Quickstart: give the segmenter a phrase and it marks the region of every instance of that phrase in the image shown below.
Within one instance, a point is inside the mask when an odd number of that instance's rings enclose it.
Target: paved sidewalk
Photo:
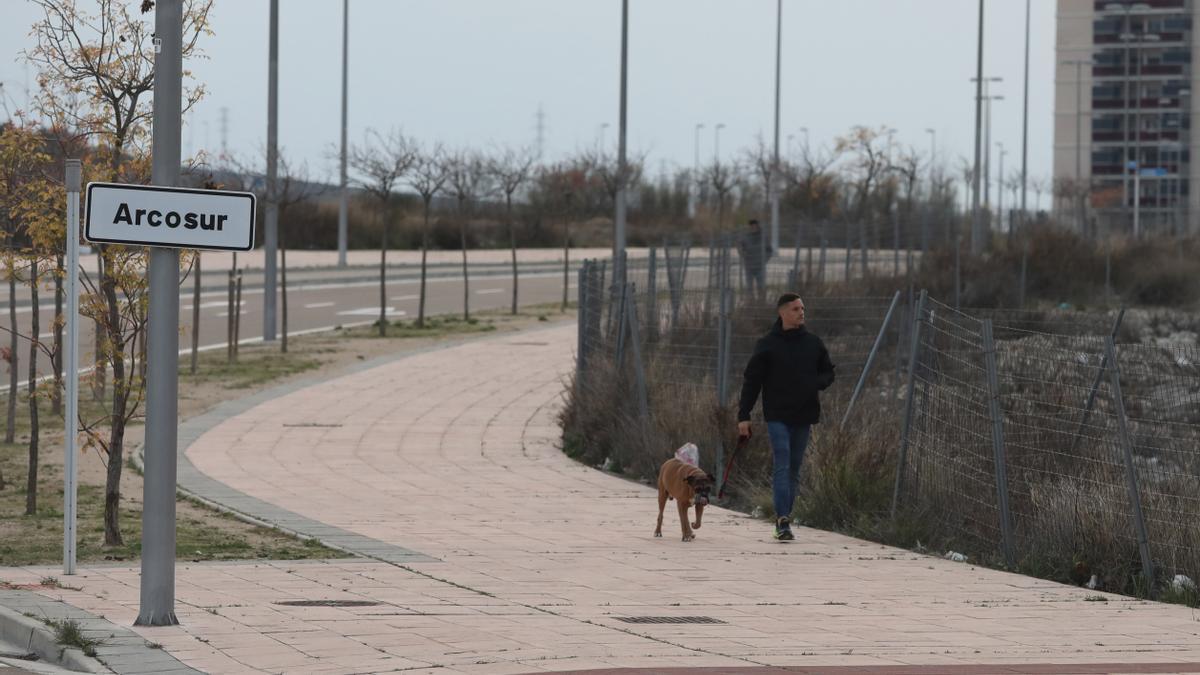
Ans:
[[[561,454],[556,416],[572,361],[574,330],[568,326],[485,339],[392,361],[215,417],[186,453],[196,470],[245,496],[240,507],[297,524],[407,551],[405,559],[181,564],[177,573],[179,627],[133,629],[193,668],[210,672],[356,672],[509,673],[615,668],[734,668],[790,665],[797,672],[1200,672],[1200,620],[1187,608],[1136,601],[909,553],[825,532],[800,529],[790,546],[769,540],[769,525],[712,508],[695,543],[651,536],[657,509],[654,490],[578,465]],[[138,571],[127,567],[91,567],[69,581],[81,590],[47,589],[43,592],[128,627],[137,613]],[[0,579],[33,584],[51,569],[0,569]],[[631,617],[704,617],[716,623],[628,623]],[[354,606],[295,606],[296,601],[348,602]]]

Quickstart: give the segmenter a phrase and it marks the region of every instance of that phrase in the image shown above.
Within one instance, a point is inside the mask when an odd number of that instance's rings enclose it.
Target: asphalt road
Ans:
[[[368,325],[379,317],[380,298],[378,278],[365,277],[306,283],[288,287],[288,316],[289,336],[328,330],[338,326]],[[229,303],[227,289],[202,290],[200,301],[199,338],[200,350],[222,349],[227,346]],[[511,307],[512,275],[494,274],[469,280],[471,312]],[[561,269],[556,272],[529,272],[519,276],[519,303],[523,306],[562,302],[563,275]],[[427,282],[426,315],[461,313],[463,308],[463,282],[460,275],[429,278]],[[386,284],[387,316],[392,320],[412,319],[418,315],[419,279],[403,277]],[[243,344],[261,341],[263,334],[263,292],[261,287],[253,287],[244,281],[240,318],[239,342]],[[29,304],[16,307],[18,380],[23,388],[27,377],[32,313]],[[179,323],[181,352],[191,349],[193,292],[190,286],[181,289]],[[39,338],[48,347],[52,347],[54,310],[52,292],[42,292],[39,314]],[[90,365],[94,348],[95,332],[91,321],[80,318],[80,366]],[[9,347],[11,336],[10,309],[0,309],[0,346]],[[38,373],[42,377],[50,372],[47,356],[40,353]],[[576,278],[573,272],[569,291],[574,299]]]

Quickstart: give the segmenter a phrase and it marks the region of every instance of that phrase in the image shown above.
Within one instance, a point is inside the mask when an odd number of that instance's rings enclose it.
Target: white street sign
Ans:
[[[90,242],[212,250],[247,251],[253,249],[256,200],[253,193],[91,182],[87,187],[85,238]]]

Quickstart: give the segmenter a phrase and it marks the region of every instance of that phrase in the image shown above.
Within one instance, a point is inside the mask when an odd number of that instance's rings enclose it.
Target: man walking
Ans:
[[[819,392],[833,384],[835,367],[823,342],[805,328],[805,306],[799,295],[787,292],[777,300],[778,318],[771,330],[759,340],[745,369],[738,416],[738,433],[740,438],[749,438],[751,434],[750,415],[761,390],[763,402],[763,411],[773,456],[772,488],[776,522],[774,535],[777,540],[793,540],[790,516],[798,488],[801,465],[812,425],[820,422]]]
[[[750,219],[747,226],[747,230],[739,236],[737,245],[746,285],[754,296],[761,298],[765,283],[765,263],[773,255],[773,251],[765,239],[764,234],[757,219]]]

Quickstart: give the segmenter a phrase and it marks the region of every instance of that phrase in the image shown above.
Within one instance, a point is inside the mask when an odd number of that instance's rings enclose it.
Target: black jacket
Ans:
[[[818,392],[827,388],[834,382],[835,366],[831,361],[827,349],[819,337],[803,328],[785,331],[778,319],[771,331],[759,339],[745,370],[737,421],[747,421],[761,390],[763,399],[764,419],[769,422],[784,422],[792,425],[815,424],[820,421],[820,404]]]

